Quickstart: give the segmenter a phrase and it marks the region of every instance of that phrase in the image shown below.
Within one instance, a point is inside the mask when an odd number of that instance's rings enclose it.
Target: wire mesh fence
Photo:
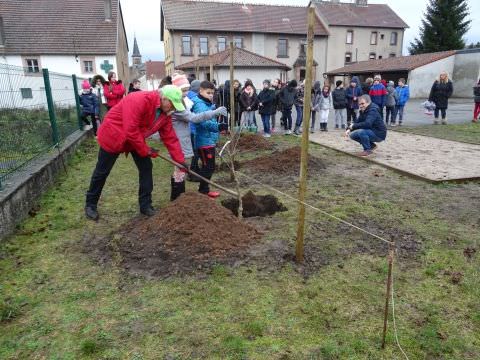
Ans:
[[[77,111],[78,84],[83,80],[70,75],[55,73],[49,73],[47,69],[30,69],[3,64],[0,64],[0,189],[7,178],[32,160],[56,147],[67,137],[79,129],[79,119]]]

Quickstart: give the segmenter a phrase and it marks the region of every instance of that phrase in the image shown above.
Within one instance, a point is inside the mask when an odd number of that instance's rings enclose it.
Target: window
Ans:
[[[243,48],[243,38],[241,37],[234,37],[233,41],[235,46],[235,47],[242,48]]]
[[[351,52],[347,52],[346,54],[345,52],[345,64],[348,64],[352,62],[352,54]]]
[[[192,55],[191,36],[182,36],[182,55]]]
[[[378,32],[372,32],[371,35],[370,44],[372,45],[376,45],[377,43]]]
[[[391,53],[390,52],[389,57],[392,58],[396,57],[396,54],[395,53]]]
[[[93,61],[89,60],[85,61],[83,61],[83,72],[86,73],[93,73]]]
[[[217,40],[217,48],[218,52],[220,52],[226,50],[227,44],[227,39],[224,37],[218,37]]]
[[[199,55],[204,56],[208,55],[209,51],[208,44],[208,37],[204,36],[200,36],[199,39],[199,46],[200,50]]]
[[[277,56],[278,57],[288,57],[288,40],[286,39],[278,39]]]
[[[307,41],[306,39],[302,39],[300,42],[300,54],[302,55],[306,55],[307,45]]]
[[[381,40],[385,39],[384,38],[384,34],[381,34],[380,37]]]
[[[0,15],[0,46],[4,46],[5,44],[5,35],[4,28],[3,19]]]
[[[346,44],[353,44],[353,30],[348,30],[346,36]]]
[[[27,71],[27,72],[32,73],[39,73],[40,71],[40,69],[38,59],[26,59]]]
[[[392,32],[391,34],[390,41],[390,45],[397,45],[398,33],[396,32]]]
[[[384,56],[380,55],[379,54],[378,59],[382,59],[383,57]]]
[[[376,59],[376,53],[370,53],[369,56],[370,61],[371,60]]]
[[[20,92],[21,92],[22,99],[31,99],[33,98],[32,89],[30,88],[20,88]]]

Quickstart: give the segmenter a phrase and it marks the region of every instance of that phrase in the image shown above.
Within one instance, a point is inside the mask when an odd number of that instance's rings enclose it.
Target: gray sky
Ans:
[[[121,0],[124,18],[130,49],[130,54],[133,49],[133,41],[134,33],[136,34],[139,48],[144,60],[164,60],[164,55],[163,44],[160,40],[160,0]],[[427,0],[369,0],[369,3],[386,3],[411,27],[405,31],[404,50],[404,55],[408,53],[407,48],[412,40],[418,35],[421,20],[427,4]],[[307,5],[310,0],[256,0],[258,1],[247,0],[246,3],[253,3],[295,5]],[[466,34],[466,40],[467,44],[480,41],[480,26],[478,23],[472,22],[470,31]],[[468,0],[470,8],[470,19],[480,19],[480,0]],[[348,2],[345,0],[340,0],[343,2]]]

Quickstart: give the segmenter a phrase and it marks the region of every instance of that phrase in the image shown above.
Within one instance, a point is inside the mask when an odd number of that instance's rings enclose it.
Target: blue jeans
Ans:
[[[403,120],[404,109],[404,105],[396,105],[395,107],[395,111],[393,119],[393,123],[395,123],[397,118],[397,114],[399,117],[399,123],[401,124]]]
[[[295,125],[298,127],[301,126],[303,119],[303,105],[295,105],[297,117],[296,116],[296,121]]]
[[[264,133],[269,134],[270,134],[270,121],[271,115],[269,114],[261,114],[261,117],[263,125]]]
[[[360,129],[353,131],[350,135],[351,139],[360,143],[365,151],[368,151],[372,149],[374,143],[383,141],[381,138],[377,137],[373,131],[374,130],[366,129]]]

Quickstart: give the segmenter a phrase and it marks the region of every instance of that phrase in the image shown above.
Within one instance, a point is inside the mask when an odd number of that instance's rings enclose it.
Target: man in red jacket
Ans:
[[[85,214],[88,219],[98,220],[97,204],[107,178],[116,160],[121,153],[131,153],[139,172],[139,198],[140,212],[145,215],[150,216],[154,215],[151,196],[153,188],[152,163],[151,158],[158,157],[158,152],[147,145],[145,139],[158,132],[172,159],[180,164],[184,164],[184,156],[178,139],[172,126],[171,115],[174,110],[181,111],[185,110],[182,100],[182,93],[180,89],[172,85],[161,91],[135,92],[126,97],[108,112],[98,131],[97,140],[100,146],[97,163],[91,178],[90,186],[86,196]]]

